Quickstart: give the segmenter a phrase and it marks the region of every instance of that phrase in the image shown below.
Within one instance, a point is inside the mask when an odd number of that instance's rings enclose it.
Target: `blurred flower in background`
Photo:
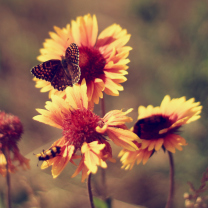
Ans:
[[[79,165],[73,176],[75,176],[82,170],[82,182],[91,173],[97,173],[97,166],[101,166],[103,168],[107,168],[106,160],[114,161],[112,158],[112,150],[108,141],[104,136],[108,136],[115,144],[131,151],[135,151],[138,147],[131,141],[139,141],[138,136],[134,133],[127,129],[125,123],[133,120],[125,115],[133,110],[130,109],[124,112],[118,110],[110,111],[102,118],[101,118],[92,112],[93,106],[89,106],[87,94],[87,86],[84,78],[81,85],[77,84],[72,87],[66,87],[66,98],[64,99],[56,95],[51,96],[52,101],[46,102],[45,108],[48,110],[38,109],[36,110],[41,114],[34,117],[35,120],[45,123],[63,130],[63,137],[54,143],[51,148],[55,146],[61,147],[61,150],[58,156],[43,162],[42,168],[46,168],[52,164],[52,174],[55,179],[65,167],[69,161],[74,164],[73,159],[81,158]],[[81,151],[81,155],[77,155],[78,151]]]
[[[126,169],[132,168],[135,162],[138,164],[143,160],[143,164],[145,164],[150,156],[156,151],[162,148],[171,152],[175,153],[176,148],[181,151],[183,146],[187,145],[186,140],[182,137],[179,134],[180,127],[185,124],[187,124],[200,118],[201,109],[200,102],[193,102],[195,101],[194,97],[186,101],[185,97],[177,98],[171,100],[170,96],[166,95],[161,103],[160,107],[154,107],[150,105],[145,108],[143,105],[138,108],[138,121],[134,124],[133,132],[137,134],[140,138],[142,142],[139,144],[136,143],[139,149],[139,150],[133,152],[123,149],[119,154],[120,157],[123,164],[123,167],[126,166]]]
[[[119,92],[123,90],[123,87],[119,84],[126,81],[126,77],[128,66],[125,64],[129,63],[129,59],[127,59],[129,52],[132,48],[124,45],[129,41],[130,37],[126,30],[121,28],[118,24],[113,24],[101,32],[98,37],[98,26],[96,16],[88,14],[82,17],[77,17],[76,21],[73,21],[64,28],[54,27],[55,32],[50,32],[51,39],[47,39],[44,43],[44,48],[40,49],[41,55],[37,57],[39,61],[44,62],[53,59],[61,59],[61,57],[65,55],[66,48],[73,42],[77,44],[79,49],[79,65],[81,69],[81,78],[79,84],[83,78],[86,80],[87,88],[87,94],[89,99],[96,103],[99,103],[99,98],[103,97],[102,91],[109,95],[118,96]],[[65,92],[55,90],[50,83],[45,81],[34,78],[37,88],[42,88],[41,92],[50,91],[50,94],[61,94],[62,98],[65,94]]]
[[[5,112],[0,111],[0,172],[4,177],[6,174],[6,166],[8,163],[8,171],[13,173],[17,171],[17,167],[19,166],[26,170],[30,168],[29,163],[29,159],[26,159],[20,152],[17,144],[20,140],[23,132],[23,127],[18,117],[10,114],[6,114]],[[16,165],[16,161],[20,163]]]

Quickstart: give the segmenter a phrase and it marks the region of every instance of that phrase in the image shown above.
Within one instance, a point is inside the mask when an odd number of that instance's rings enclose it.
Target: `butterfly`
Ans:
[[[78,47],[75,43],[71,43],[69,47],[66,49],[65,56],[61,56],[61,60],[57,59],[52,59],[42,63],[36,66],[31,69],[31,73],[37,78],[47,81],[51,82],[51,85],[56,89],[60,91],[62,91],[68,86],[74,86],[72,85],[78,82],[79,82],[81,74],[81,70],[79,66],[79,51]]]

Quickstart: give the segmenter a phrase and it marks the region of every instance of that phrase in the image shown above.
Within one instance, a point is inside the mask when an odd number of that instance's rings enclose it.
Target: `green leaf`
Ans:
[[[108,200],[104,201],[98,198],[94,197],[93,198],[94,204],[96,208],[111,208],[111,199],[106,199]]]

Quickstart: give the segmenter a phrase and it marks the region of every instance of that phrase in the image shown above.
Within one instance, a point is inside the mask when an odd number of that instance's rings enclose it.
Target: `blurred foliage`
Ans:
[[[208,205],[207,206],[208,195],[204,195],[205,191],[207,191],[208,187],[206,183],[207,183],[208,179],[208,167],[203,174],[203,175],[201,179],[201,183],[199,187],[200,188],[195,188],[191,182],[188,182],[188,183],[190,187],[190,193],[184,193],[185,203],[186,206],[184,207],[191,208],[206,208]]]
[[[175,155],[176,177],[175,207],[184,207],[183,193],[188,191],[187,181],[197,184],[202,174],[208,166],[207,154],[208,142],[207,120],[208,87],[208,2],[204,0],[175,1],[155,0],[125,0],[103,1],[91,0],[65,1],[47,0],[43,1],[37,0],[0,0],[0,37],[1,41],[0,54],[0,109],[18,116],[24,125],[25,132],[20,145],[21,151],[31,159],[31,171],[18,173],[12,176],[13,203],[14,207],[62,207],[86,207],[89,203],[85,183],[81,183],[81,177],[70,178],[75,168],[69,165],[57,179],[53,180],[49,169],[44,171],[37,167],[37,158],[32,155],[48,148],[53,141],[61,137],[61,131],[32,120],[33,116],[38,115],[34,108],[44,108],[44,104],[48,99],[47,93],[41,93],[34,86],[30,69],[38,63],[36,58],[44,40],[49,37],[48,32],[53,30],[53,26],[65,27],[70,21],[78,16],[89,13],[96,14],[100,31],[114,23],[118,23],[132,35],[129,44],[133,49],[130,54],[130,59],[128,80],[123,84],[125,89],[118,97],[106,96],[106,110],[135,108],[135,111],[131,115],[135,121],[137,117],[137,109],[139,105],[151,105],[158,106],[165,95],[169,94],[172,98],[184,96],[188,99],[192,97],[203,104],[202,118],[198,121],[183,128],[182,136],[187,139],[189,145],[181,152],[177,151]],[[135,166],[130,172],[119,169],[121,165],[118,159],[116,164],[108,164],[107,175],[108,194],[113,198],[130,204],[141,205],[150,208],[160,208],[165,206],[168,189],[168,178],[169,168],[167,155],[160,151],[150,159],[146,165]],[[93,176],[94,195],[100,198],[100,172]],[[1,201],[4,201],[5,185],[5,179],[0,177],[0,185]],[[120,149],[115,147],[113,152],[115,159]],[[95,110],[100,114],[99,105]],[[113,208],[122,206],[119,204]]]
[[[107,205],[109,204],[104,201],[98,198],[94,197],[93,199],[95,207],[98,208],[111,208],[111,205]]]

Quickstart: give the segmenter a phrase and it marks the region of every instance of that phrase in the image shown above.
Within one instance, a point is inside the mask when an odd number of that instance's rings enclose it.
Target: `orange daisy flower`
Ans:
[[[54,27],[55,32],[49,32],[51,39],[46,39],[44,43],[44,48],[40,49],[41,55],[37,57],[39,61],[44,62],[53,59],[61,59],[61,57],[65,55],[66,48],[73,42],[77,44],[79,51],[79,66],[81,70],[80,84],[84,78],[86,81],[88,99],[97,104],[99,102],[99,98],[103,98],[103,89],[106,94],[115,96],[119,96],[119,91],[123,90],[121,83],[125,82],[128,66],[125,64],[129,63],[129,59],[127,59],[129,52],[132,48],[124,45],[129,41],[130,37],[126,30],[121,28],[118,24],[113,24],[104,30],[98,35],[98,26],[96,16],[88,14],[82,17],[77,17],[76,21],[73,21],[64,28]],[[50,91],[49,97],[53,94],[60,94],[63,98],[65,95],[65,91],[58,91],[53,88],[49,82],[35,78],[37,88],[42,88],[41,92]]]
[[[81,158],[80,162],[76,171],[73,176],[77,175],[82,170],[82,182],[91,173],[97,173],[97,166],[101,166],[103,168],[107,168],[106,160],[113,161],[112,156],[112,151],[109,142],[106,138],[106,136],[117,145],[129,150],[134,151],[138,148],[132,141],[139,141],[138,136],[126,128],[125,123],[133,120],[125,115],[133,110],[131,108],[125,112],[117,110],[111,111],[102,118],[92,112],[92,108],[89,104],[87,93],[87,86],[84,78],[81,84],[76,84],[72,87],[67,87],[65,91],[67,97],[64,99],[56,95],[51,96],[52,101],[46,102],[45,108],[48,110],[38,109],[36,110],[41,114],[34,117],[35,120],[45,123],[63,130],[63,137],[61,138],[52,145],[51,150],[55,147],[59,147],[60,153],[52,158],[48,157],[48,160],[43,162],[41,168],[46,168],[52,165],[52,174],[55,179],[61,172],[69,161],[74,164],[73,159]]]
[[[0,174],[4,176],[6,175],[6,166],[8,162],[8,170],[13,173],[17,171],[17,165],[12,163],[15,163],[15,160],[19,162],[18,166],[20,166],[24,169],[28,169],[30,168],[29,163],[29,159],[27,159],[23,156],[21,154],[17,145],[17,143],[20,139],[23,132],[23,127],[18,117],[10,114],[6,114],[5,112],[0,112]]]
[[[140,144],[136,142],[134,143],[138,146],[139,150],[132,152],[125,149],[120,152],[119,155],[121,157],[121,161],[126,169],[130,168],[131,169],[136,161],[138,165],[142,160],[144,165],[151,155],[156,151],[162,148],[171,152],[175,153],[176,149],[181,151],[183,146],[187,145],[186,140],[178,134],[179,130],[182,125],[187,124],[200,118],[201,109],[200,102],[195,102],[194,97],[186,101],[185,97],[174,99],[171,100],[169,95],[166,95],[161,103],[160,107],[154,107],[150,105],[145,108],[143,105],[138,108],[138,121],[134,124],[133,132],[137,134],[140,138],[142,142]]]

